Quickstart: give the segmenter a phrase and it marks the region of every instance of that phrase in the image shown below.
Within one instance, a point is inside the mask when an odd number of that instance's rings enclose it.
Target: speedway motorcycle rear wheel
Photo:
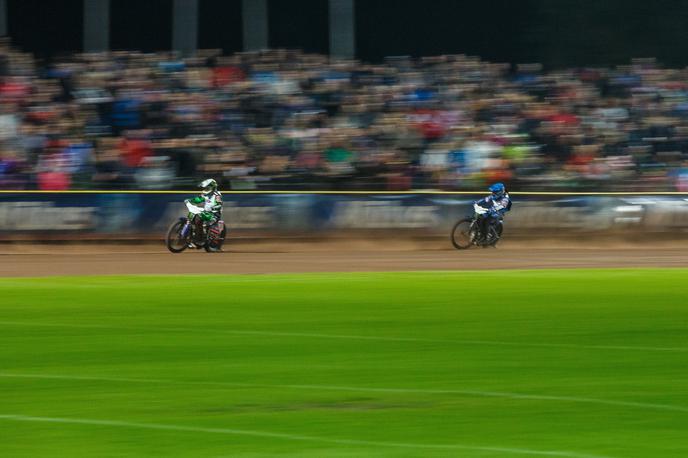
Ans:
[[[217,252],[222,252],[222,247],[224,243],[226,235],[226,225],[222,230],[217,239],[213,240],[209,240],[205,243],[204,247],[206,252],[212,253]]]

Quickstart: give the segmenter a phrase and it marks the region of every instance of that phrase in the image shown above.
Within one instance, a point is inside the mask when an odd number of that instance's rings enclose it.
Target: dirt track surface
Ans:
[[[384,241],[350,242],[340,241],[321,243],[258,244],[235,242],[222,253],[208,254],[203,251],[190,250],[180,254],[170,254],[162,245],[93,245],[89,246],[67,245],[0,245],[0,276],[106,275],[119,274],[252,274],[316,272],[397,271],[565,268],[658,267],[688,267],[688,248],[685,244],[665,245],[650,248],[642,245],[621,245],[610,247],[569,244],[565,246],[544,243],[533,246],[506,243],[498,249],[476,249],[457,251],[440,242],[410,243],[388,243]]]

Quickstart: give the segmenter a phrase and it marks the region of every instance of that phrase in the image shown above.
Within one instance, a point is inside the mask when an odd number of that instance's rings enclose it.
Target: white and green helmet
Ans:
[[[205,180],[199,184],[199,188],[203,188],[203,194],[209,194],[215,191],[216,191],[218,186],[216,180],[212,179],[207,179]]]

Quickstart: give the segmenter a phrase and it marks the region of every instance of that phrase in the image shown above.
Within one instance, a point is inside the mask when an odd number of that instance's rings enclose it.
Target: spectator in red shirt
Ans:
[[[128,131],[119,143],[119,147],[123,160],[124,164],[128,167],[134,168],[139,167],[144,159],[152,155],[152,149],[150,141],[143,136],[146,134],[135,131]]]

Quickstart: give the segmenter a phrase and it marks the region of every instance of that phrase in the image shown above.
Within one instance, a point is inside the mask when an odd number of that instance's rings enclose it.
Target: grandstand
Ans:
[[[0,458],[87,457],[261,457],[663,458],[688,456],[688,329],[688,27],[688,2],[671,0],[483,0],[0,0]]]

